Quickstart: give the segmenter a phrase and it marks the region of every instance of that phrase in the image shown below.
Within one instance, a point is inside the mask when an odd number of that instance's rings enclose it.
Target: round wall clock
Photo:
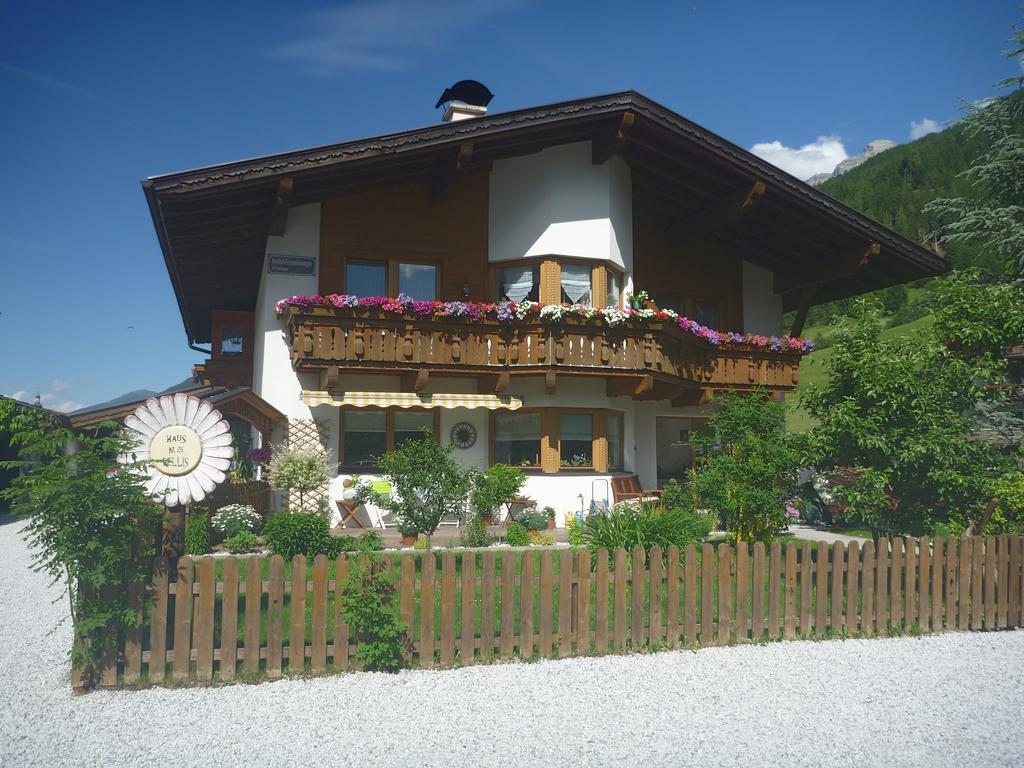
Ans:
[[[474,426],[468,422],[463,421],[456,424],[452,427],[450,435],[451,442],[460,449],[467,449],[475,444],[477,437],[477,432]]]

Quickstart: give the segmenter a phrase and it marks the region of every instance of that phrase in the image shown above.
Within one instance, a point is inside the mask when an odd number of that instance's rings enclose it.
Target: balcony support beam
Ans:
[[[681,241],[678,247],[684,249],[717,230],[733,223],[749,210],[753,205],[759,201],[766,191],[766,184],[761,181],[756,181],[749,187],[745,187],[711,204],[692,217],[673,225],[672,229]]]
[[[812,283],[803,288],[799,305],[795,315],[794,322],[789,335],[795,337],[799,337],[803,330],[818,284]]]
[[[278,236],[283,236],[285,233],[293,188],[293,178],[285,177],[279,180],[277,195],[270,216],[269,235]]]
[[[606,381],[606,393],[608,397],[627,396],[636,398],[641,397],[655,389],[655,383],[653,375],[644,375],[640,376],[633,376],[609,378]]]
[[[431,201],[433,205],[441,205],[447,200],[457,180],[467,172],[472,161],[475,146],[470,142],[463,142],[458,148],[452,159],[446,165],[439,168],[434,177],[431,189]]]
[[[477,391],[482,394],[489,393],[501,393],[507,390],[510,380],[510,373],[507,371],[503,371],[493,375],[485,375],[477,377]]]
[[[555,371],[550,370],[545,372],[545,393],[550,395],[556,393],[557,387],[557,379]]]
[[[338,366],[329,366],[320,370],[319,377],[319,385],[320,389],[325,391],[334,389],[338,385],[340,370]]]
[[[430,371],[424,367],[413,373],[403,374],[401,385],[403,391],[423,392],[429,384]]]

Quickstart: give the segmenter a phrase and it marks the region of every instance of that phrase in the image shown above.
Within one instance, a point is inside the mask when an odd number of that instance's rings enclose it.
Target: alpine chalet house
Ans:
[[[275,429],[274,441],[318,440],[340,469],[329,490],[332,501],[341,498],[343,479],[374,474],[375,457],[428,427],[465,465],[482,469],[498,461],[522,466],[529,477],[523,493],[565,517],[636,475],[641,489],[655,489],[691,464],[686,435],[707,417],[714,391],[763,388],[780,396],[796,387],[801,356],[812,346],[799,337],[809,306],[944,272],[944,259],[634,91],[496,114],[487,113],[487,98],[447,102],[443,121],[425,128],[149,178],[143,184],[190,345],[210,344],[209,359],[195,368],[199,382],[229,388],[248,387],[288,419]],[[783,328],[783,312],[797,310],[794,326]]]

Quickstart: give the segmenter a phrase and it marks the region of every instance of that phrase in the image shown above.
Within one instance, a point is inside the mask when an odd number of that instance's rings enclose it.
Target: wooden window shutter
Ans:
[[[560,466],[560,460],[559,443],[560,439],[559,418],[559,412],[552,408],[547,408],[542,411],[541,424],[541,466],[544,473],[558,473]]]
[[[595,412],[593,424],[593,464],[595,472],[607,472],[609,459],[607,429],[607,411],[601,410]]]
[[[592,303],[595,308],[604,308],[607,304],[607,268],[603,265],[598,265],[593,267],[592,272]]]
[[[559,262],[549,259],[541,262],[540,267],[540,280],[539,301],[544,304],[561,304],[561,272]]]

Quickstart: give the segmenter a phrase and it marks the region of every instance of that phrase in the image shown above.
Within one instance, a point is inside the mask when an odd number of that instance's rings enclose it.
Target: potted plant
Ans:
[[[486,525],[492,525],[495,513],[504,505],[516,498],[525,482],[525,476],[521,469],[500,463],[492,466],[484,472],[475,472],[472,478],[471,504]]]
[[[417,540],[419,532],[417,526],[413,523],[402,519],[398,524],[398,529],[401,535],[401,541],[403,546],[414,546]]]
[[[547,517],[547,528],[551,530],[555,529],[556,525],[556,520],[555,519],[556,513],[554,508],[550,506],[546,506],[543,510]]]

